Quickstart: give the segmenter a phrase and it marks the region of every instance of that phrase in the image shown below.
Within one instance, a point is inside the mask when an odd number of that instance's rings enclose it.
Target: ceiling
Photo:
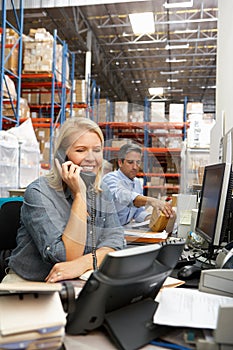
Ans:
[[[98,4],[85,6],[70,6],[58,7],[59,1],[54,1],[55,7],[37,8],[32,9],[24,8],[24,33],[28,34],[30,28],[45,27],[51,34],[56,28],[59,37],[67,42],[69,50],[75,53],[75,79],[85,79],[85,66],[86,52],[91,48],[91,76],[95,81],[100,90],[100,98],[108,98],[112,101],[119,100],[142,104],[146,97],[155,101],[165,101],[176,103],[187,101],[194,101],[203,102],[205,112],[215,112],[216,59],[217,45],[218,0],[193,0],[193,6],[189,8],[177,8],[165,9],[164,3],[184,2],[184,0],[158,0],[144,1],[124,2],[102,1]],[[129,19],[129,13],[154,12],[155,24],[155,32],[152,34],[134,35]],[[149,96],[148,87],[164,87],[164,93],[160,96]],[[186,48],[167,48],[176,46],[186,45]]]

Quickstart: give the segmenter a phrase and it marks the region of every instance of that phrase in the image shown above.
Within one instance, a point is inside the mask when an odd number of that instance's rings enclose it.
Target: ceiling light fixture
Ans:
[[[174,82],[172,83],[177,82],[180,80],[176,79],[167,79],[167,82]]]
[[[129,17],[134,34],[138,34],[153,33],[155,32],[154,19],[154,17],[153,12],[145,12],[143,13],[137,13],[129,14]]]
[[[24,18],[36,18],[43,17],[47,17],[47,13],[44,11],[40,11],[42,12],[38,12],[32,13],[34,12],[30,13],[24,13]]]
[[[163,75],[173,74],[177,74],[180,72],[177,70],[175,71],[160,71],[160,74]]]
[[[159,88],[149,88],[148,90],[150,95],[157,96],[162,96],[164,91],[165,90],[161,87],[157,87]]]
[[[185,62],[188,60],[186,59],[179,59],[173,58],[171,59],[167,58],[166,61],[166,63],[178,63]]]
[[[201,89],[216,89],[216,86],[214,85],[212,86],[201,86]]]
[[[162,5],[167,9],[176,8],[194,7],[193,6],[193,0],[189,0],[191,1],[178,2],[172,3],[167,3],[167,2]]]
[[[179,93],[183,92],[183,89],[172,89],[168,92],[172,93],[177,92],[175,93]]]
[[[165,46],[166,51],[167,50],[180,49],[185,49],[189,48],[189,44],[179,45],[169,45],[169,44]]]
[[[199,31],[196,29],[191,30],[193,29],[186,29],[184,30],[175,30],[174,33],[177,34],[189,34],[196,33]]]

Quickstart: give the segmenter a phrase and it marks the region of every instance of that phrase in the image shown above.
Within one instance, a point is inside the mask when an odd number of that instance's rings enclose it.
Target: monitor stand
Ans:
[[[158,326],[153,323],[153,317],[159,304],[153,300],[149,298],[126,306],[120,309],[110,312],[105,315],[105,320],[103,324],[113,342],[116,344],[118,349],[125,350],[132,350],[137,349],[147,344],[151,341],[161,336],[166,333],[167,327],[165,326]]]

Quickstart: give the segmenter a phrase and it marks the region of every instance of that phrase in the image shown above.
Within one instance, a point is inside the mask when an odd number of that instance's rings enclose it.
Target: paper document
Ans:
[[[138,231],[132,230],[126,230],[124,231],[125,235],[130,236],[138,237],[142,238],[151,238],[162,239],[166,239],[168,237],[168,233],[165,230],[161,232],[155,233],[148,232],[142,231],[136,230]]]
[[[149,228],[149,224],[150,220],[147,220],[145,221],[137,223],[139,222],[132,222],[126,225],[124,225],[124,229],[129,230],[127,229],[132,229],[139,228],[139,229],[144,227]]]
[[[91,275],[94,271],[93,269],[89,270],[88,270],[79,277],[79,279],[86,281],[88,280]]]
[[[180,327],[204,328],[211,329],[216,329],[217,325],[218,311],[220,305],[233,305],[233,298],[201,292],[197,290],[182,288],[164,288],[158,295],[156,299],[159,303],[157,310],[154,315],[153,323],[164,325]]]
[[[170,288],[177,287],[185,283],[184,281],[168,276],[164,282],[162,286],[162,288]]]

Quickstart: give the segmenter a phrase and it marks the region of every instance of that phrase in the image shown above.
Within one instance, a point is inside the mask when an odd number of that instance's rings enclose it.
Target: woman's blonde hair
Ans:
[[[97,134],[101,141],[102,149],[104,144],[104,137],[102,132],[98,125],[93,121],[87,118],[72,117],[74,118],[67,119],[61,126],[59,130],[59,133],[55,140],[54,145],[53,160],[52,167],[50,171],[46,176],[51,187],[57,190],[62,190],[63,186],[62,180],[59,169],[56,164],[55,159],[59,161],[60,165],[66,161],[67,153],[70,146],[80,137],[87,132],[93,132]],[[100,191],[100,186],[102,170],[102,165],[97,173],[95,182],[94,186],[97,191]]]

